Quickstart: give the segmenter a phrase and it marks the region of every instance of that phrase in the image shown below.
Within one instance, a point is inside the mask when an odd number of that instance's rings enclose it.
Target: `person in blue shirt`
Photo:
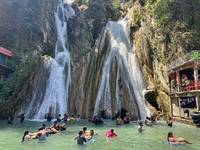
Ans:
[[[52,121],[50,120],[54,118],[49,114],[48,114],[47,118],[45,115],[45,119],[47,119],[47,121]]]
[[[25,118],[24,114],[21,114],[20,118],[20,122],[24,122],[24,118]]]

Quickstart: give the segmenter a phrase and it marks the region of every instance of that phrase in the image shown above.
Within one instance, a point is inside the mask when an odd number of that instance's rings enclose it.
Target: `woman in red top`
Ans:
[[[91,117],[91,115],[88,119],[88,122],[92,122],[93,121]]]
[[[186,142],[188,144],[192,144],[195,142],[189,142],[181,137],[177,139],[176,140],[172,132],[170,132],[169,131],[167,140],[170,142]]]

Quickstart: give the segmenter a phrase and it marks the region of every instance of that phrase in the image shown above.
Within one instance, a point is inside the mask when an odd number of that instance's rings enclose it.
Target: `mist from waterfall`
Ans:
[[[67,107],[68,102],[69,90],[71,82],[71,76],[70,57],[70,53],[68,49],[67,25],[67,21],[71,16],[75,14],[75,13],[70,4],[71,1],[67,1],[67,5],[62,2],[57,6],[57,8],[54,13],[55,19],[56,38],[55,49],[55,57],[51,62],[51,66],[49,78],[47,82],[45,93],[41,93],[39,89],[39,88],[34,91],[33,97],[28,109],[27,109],[25,114],[27,119],[44,119],[44,116],[50,113],[54,119],[59,114],[67,114],[68,112],[68,105]]]
[[[124,82],[128,92],[127,94],[129,98],[131,110],[134,112],[138,112],[141,114],[135,114],[140,117],[143,121],[148,114],[149,116],[149,111],[146,106],[144,97],[145,85],[143,80],[143,76],[138,63],[136,56],[133,51],[130,44],[129,35],[128,31],[129,31],[128,23],[124,20],[121,20],[117,22],[110,21],[108,24],[111,37],[110,44],[111,45],[110,52],[108,56],[105,64],[103,68],[101,82],[97,96],[94,111],[94,115],[92,116],[96,116],[99,114],[99,110],[105,110],[107,118],[112,118],[111,98],[110,87],[110,72],[112,63],[115,58],[118,65],[116,84],[116,113],[120,113],[122,105],[121,102],[119,86],[119,81],[121,78]],[[130,90],[133,89],[134,93]]]

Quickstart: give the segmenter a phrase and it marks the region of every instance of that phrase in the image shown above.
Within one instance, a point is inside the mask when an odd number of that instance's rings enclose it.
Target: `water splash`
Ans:
[[[127,93],[129,98],[130,108],[131,106],[132,111],[131,113],[135,112],[135,113],[139,112],[139,114],[132,114],[137,116],[143,120],[149,112],[145,104],[144,93],[145,87],[141,71],[136,57],[133,51],[132,51],[129,39],[128,27],[128,23],[124,19],[117,22],[110,21],[108,24],[111,37],[110,43],[111,45],[110,51],[103,69],[102,77],[100,87],[97,95],[95,107],[94,112],[94,116],[98,115],[100,109],[106,110],[106,115],[108,118],[112,118],[110,87],[110,71],[113,60],[116,59],[118,66],[116,84],[116,110],[114,111],[118,112],[121,111],[121,103],[119,85],[119,80],[122,79],[127,89]],[[132,93],[132,89],[133,89],[134,93]]]
[[[43,119],[46,114],[51,113],[52,117],[56,117],[59,113],[62,114],[67,114],[68,110],[67,107],[68,101],[69,89],[71,82],[71,76],[70,57],[70,53],[67,47],[68,47],[67,36],[67,21],[71,16],[75,14],[75,13],[70,4],[68,3],[65,5],[62,1],[57,7],[56,11],[54,13],[55,18],[56,34],[57,39],[55,45],[55,57],[52,61],[51,66],[49,80],[48,78],[45,94],[36,89],[36,92],[35,92],[32,100],[29,107],[26,112],[26,118],[31,119]],[[35,95],[41,95],[39,99],[35,97],[39,97]]]

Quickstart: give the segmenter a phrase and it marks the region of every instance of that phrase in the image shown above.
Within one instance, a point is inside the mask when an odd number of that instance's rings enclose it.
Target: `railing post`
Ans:
[[[176,71],[176,77],[178,89],[178,92],[180,92],[180,72],[178,71]]]
[[[199,80],[198,76],[199,78],[198,71],[198,61],[195,61],[193,67],[194,73],[195,87],[196,91],[199,87]]]

